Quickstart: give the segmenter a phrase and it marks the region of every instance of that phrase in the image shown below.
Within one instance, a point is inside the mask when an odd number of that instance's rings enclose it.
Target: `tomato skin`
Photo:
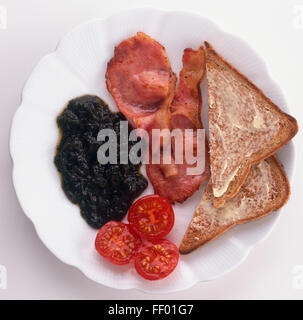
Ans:
[[[128,220],[134,231],[141,237],[149,240],[158,239],[165,237],[171,230],[174,224],[174,212],[172,206],[169,201],[162,197],[158,195],[149,195],[139,199],[133,204],[129,210],[128,216]]]
[[[148,280],[157,280],[162,279],[168,276],[176,267],[178,263],[179,257],[179,252],[177,247],[173,243],[168,240],[164,239],[158,239],[156,240],[146,241],[142,244],[138,250],[135,255],[135,268],[139,275]]]
[[[101,227],[96,237],[95,243],[95,247],[99,254],[111,262],[118,265],[122,265],[127,264],[131,261],[141,244],[141,240],[130,227],[129,225],[121,222],[114,221],[110,221]]]

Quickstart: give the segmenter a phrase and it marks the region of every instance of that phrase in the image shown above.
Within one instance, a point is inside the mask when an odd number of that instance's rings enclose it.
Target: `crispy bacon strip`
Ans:
[[[201,109],[202,101],[200,89],[200,84],[204,77],[206,72],[205,63],[205,54],[202,46],[196,51],[188,48],[184,50],[182,62],[183,62],[183,66],[179,76],[179,84],[173,101],[171,107],[171,128],[188,129],[194,129],[203,128],[201,120]]]
[[[205,75],[205,55],[202,47],[196,51],[189,49],[185,49],[183,57],[183,67],[180,73],[178,89],[171,106],[171,129],[196,129],[203,128],[201,121],[201,107],[202,103],[200,89],[200,84]],[[171,202],[183,202],[195,192],[199,187],[201,183],[209,177],[209,170],[208,149],[206,146],[205,159],[205,171],[199,175],[187,175],[187,169],[190,165],[186,163],[176,165],[178,174],[170,177],[166,177],[160,165],[151,164],[146,166],[147,173],[156,193],[166,198]]]
[[[106,82],[108,90],[112,95],[120,111],[126,116],[133,119],[137,128],[142,128],[149,131],[153,128],[170,128],[170,115],[169,108],[174,96],[176,81],[176,77],[171,68],[170,63],[164,48],[156,41],[142,32],[138,32],[134,37],[122,41],[115,49],[114,56],[108,64],[106,75]]]
[[[108,64],[106,75],[106,80],[107,88],[114,98],[120,111],[126,116],[134,121],[136,128],[145,129],[151,138],[151,129],[170,129],[170,106],[174,97],[176,84],[176,77],[171,68],[170,63],[164,48],[156,41],[142,32],[138,32],[134,37],[124,40],[116,47],[114,56]],[[173,160],[171,165],[165,165],[161,164],[161,169],[166,177],[178,174]],[[163,138],[158,146],[153,146],[155,150],[160,152],[162,145]],[[150,139],[150,147],[152,145]]]
[[[139,31],[134,37],[124,40],[116,47],[114,56],[107,65],[106,80],[107,87],[116,102],[119,109],[124,115],[133,120],[137,128],[146,129],[150,135],[152,129],[172,129],[176,128],[183,129],[189,128],[194,129],[202,128],[200,117],[201,105],[200,85],[205,73],[205,60],[203,48],[197,50],[185,49],[183,59],[183,68],[180,74],[180,82],[175,96],[176,77],[172,70],[164,47],[153,39]],[[196,191],[202,181],[208,177],[208,169],[202,175],[187,175],[186,170],[189,166],[185,163],[181,165],[171,164],[167,165],[162,163],[147,165],[147,174],[157,193],[165,197],[172,202],[182,202]],[[162,149],[163,145],[159,144],[158,149]]]

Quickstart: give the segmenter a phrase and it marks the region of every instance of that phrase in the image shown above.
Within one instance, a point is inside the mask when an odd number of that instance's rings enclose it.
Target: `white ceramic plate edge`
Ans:
[[[51,245],[40,231],[34,220],[32,219],[29,208],[24,207],[21,200],[19,201],[22,208],[27,217],[32,221],[35,227],[37,233],[40,239],[41,239],[45,246],[49,248],[51,252],[61,260],[66,263],[70,265],[74,266],[81,270],[85,275],[92,279],[94,278],[91,274],[87,274],[84,269],[76,265],[71,261],[65,257],[55,252],[56,251]],[[21,193],[18,187],[18,184],[16,176],[16,162],[14,161],[15,157],[15,144],[13,139],[15,130],[17,130],[14,125],[19,112],[22,110],[24,97],[22,94],[22,102],[14,117],[14,119],[12,123],[10,141],[10,152],[14,163],[13,170],[13,182],[16,192],[18,199],[22,199]],[[276,212],[277,218],[271,228],[266,234],[263,238],[262,238],[256,243],[246,248],[246,251],[241,260],[230,268],[219,274],[216,276],[218,277],[234,269],[242,263],[248,255],[250,251],[253,247],[266,239],[270,234],[276,224],[278,220],[278,216],[283,211]],[[136,289],[141,291],[150,293],[150,291],[146,291],[142,289],[138,288],[132,288],[128,287],[122,288],[112,283],[105,283],[103,284],[113,288],[122,289]],[[93,19],[93,20],[86,22],[75,28],[70,32],[67,35],[71,34],[76,31],[84,25],[88,24],[96,20],[101,20],[99,19]],[[30,76],[23,90],[24,93],[29,85],[30,87],[31,80],[31,76]],[[295,163],[293,165],[293,170],[289,173],[289,179],[291,183],[294,172]],[[193,283],[188,283],[188,286],[182,288],[182,290],[189,288],[194,285],[197,281],[193,281]],[[264,72],[271,78],[269,73],[264,63]],[[153,290],[152,293],[163,293],[163,290]],[[35,67],[32,73],[33,74],[41,62]],[[261,59],[257,53],[251,48],[252,51]],[[169,11],[171,13],[177,12],[180,13],[180,11]],[[48,55],[50,56],[56,53],[56,51]],[[177,291],[173,290],[171,291],[166,291],[167,293]],[[285,101],[285,96],[281,93],[284,99]],[[292,145],[292,152],[294,152],[294,149]],[[145,7],[142,9],[147,10],[147,8]],[[102,20],[110,19],[110,17],[107,18]],[[141,8],[135,10],[142,10]],[[165,10],[164,10],[164,12],[169,12]],[[233,35],[231,36],[239,38]],[[114,15],[118,15],[118,13]],[[193,14],[197,15],[196,13]]]

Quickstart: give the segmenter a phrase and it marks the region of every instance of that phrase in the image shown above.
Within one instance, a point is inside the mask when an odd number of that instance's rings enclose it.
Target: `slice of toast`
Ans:
[[[220,208],[214,208],[214,198],[212,190],[211,181],[208,184],[203,194],[200,202],[187,229],[179,248],[180,253],[187,254],[206,243],[216,238],[235,225],[255,220],[267,215],[280,208],[287,202],[290,194],[290,188],[288,180],[283,168],[275,156],[272,156],[267,159],[263,160],[259,163],[253,164],[245,182],[235,197],[226,201],[224,205]]]
[[[218,208],[223,205],[226,200],[235,196],[248,175],[251,165],[272,155],[290,141],[298,130],[297,122],[294,118],[280,110],[268,97],[247,78],[219,55],[209,43],[205,42],[206,50],[206,64],[208,89],[209,119],[209,134],[210,162],[212,185],[214,196],[214,206]]]

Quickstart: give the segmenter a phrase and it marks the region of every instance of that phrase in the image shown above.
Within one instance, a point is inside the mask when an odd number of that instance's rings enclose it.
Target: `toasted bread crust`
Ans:
[[[228,189],[227,190],[224,195],[224,197],[214,197],[214,204],[215,208],[219,208],[224,205],[225,201],[231,198],[238,193],[241,187],[245,181],[248,175],[251,168],[251,164],[247,164],[246,166],[242,166],[242,167],[240,170],[242,171],[238,172],[237,177],[241,177],[242,180],[240,184],[239,181],[240,180],[235,180],[231,181],[231,182]]]
[[[286,144],[295,136],[298,130],[297,120],[284,112],[276,105],[254,84],[244,75],[217,53],[209,43],[205,41],[207,63],[215,65],[227,69],[236,74],[239,79],[260,96],[265,105],[269,106],[272,110],[280,115],[280,130],[270,146],[261,149],[257,152],[252,154],[247,160],[246,162],[241,164],[241,167],[234,178],[229,184],[227,189],[222,196],[215,198],[214,203],[215,207],[218,208],[222,206],[226,200],[233,198],[238,192],[245,181],[251,165],[269,157]]]
[[[285,172],[282,166],[274,155],[269,158],[262,161],[267,163],[270,168],[271,178],[273,182],[270,196],[265,203],[262,199],[256,199],[261,194],[252,194],[249,190],[249,185],[244,185],[240,193],[233,199],[226,201],[225,206],[219,209],[214,208],[213,201],[209,208],[213,212],[207,212],[203,206],[213,200],[211,182],[207,185],[206,189],[189,225],[180,245],[179,250],[181,254],[185,254],[189,253],[208,242],[215,239],[235,225],[240,224],[259,219],[277,210],[286,204],[290,195],[290,186]],[[250,212],[246,208],[244,212],[240,212],[240,209],[235,208],[233,213],[235,216],[228,220],[221,219],[224,213],[223,208],[246,198],[250,198],[261,206],[252,207]],[[257,168],[258,164],[255,164],[251,169],[250,176]],[[212,221],[209,223],[210,216]],[[250,177],[252,179],[249,183],[254,180]]]

